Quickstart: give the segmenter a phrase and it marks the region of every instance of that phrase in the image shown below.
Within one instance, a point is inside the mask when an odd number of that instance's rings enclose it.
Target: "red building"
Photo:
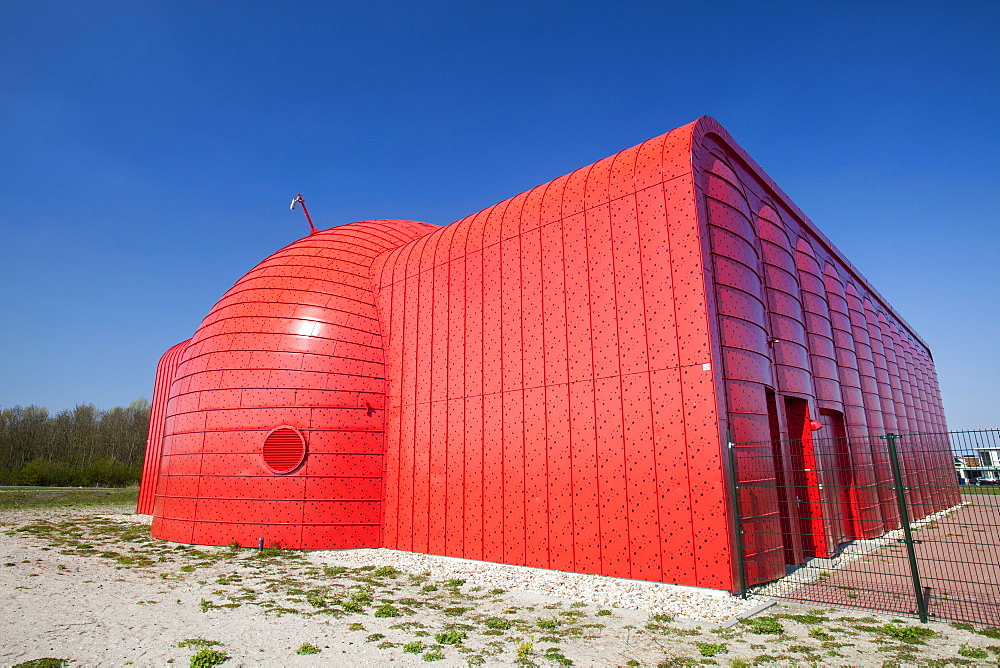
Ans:
[[[316,548],[384,547],[472,559],[734,590],[734,532],[725,451],[728,432],[739,443],[804,437],[809,457],[845,457],[855,509],[851,517],[829,515],[829,500],[813,499],[813,546],[795,545],[796,559],[829,552],[846,539],[879,535],[899,524],[879,484],[878,453],[865,436],[890,432],[938,432],[946,430],[931,354],[919,337],[714,120],[705,117],[448,225],[379,220],[343,225],[297,240],[260,263],[221,298],[191,339],[168,350],[159,364],[139,511],[154,514],[153,536],[185,543]],[[777,578],[765,555],[783,548],[781,531],[759,531],[746,549],[753,581]],[[811,451],[810,424],[826,436],[860,437],[849,453]],[[950,505],[947,491],[930,478],[914,495],[924,514]],[[774,522],[775,499],[761,493],[751,525]],[[751,484],[774,490],[774,472]]]

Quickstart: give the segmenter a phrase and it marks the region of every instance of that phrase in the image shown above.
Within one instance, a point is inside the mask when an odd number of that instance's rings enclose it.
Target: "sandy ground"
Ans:
[[[122,508],[81,508],[0,512],[0,665],[8,666],[43,657],[66,659],[83,666],[139,666],[188,665],[196,653],[207,647],[229,655],[224,666],[283,666],[424,665],[622,665],[995,665],[1000,651],[1000,633],[939,623],[916,625],[912,620],[841,609],[781,603],[728,628],[682,621],[626,608],[609,609],[572,599],[479,587],[474,581],[440,580],[421,573],[393,572],[336,560],[336,554],[181,546],[149,538],[145,519]],[[318,653],[299,654],[307,643]]]

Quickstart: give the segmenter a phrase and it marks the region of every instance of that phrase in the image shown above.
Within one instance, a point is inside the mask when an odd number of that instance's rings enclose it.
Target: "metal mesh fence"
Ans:
[[[730,444],[729,452],[738,522],[738,552],[743,591],[781,596],[803,601],[877,610],[892,613],[1000,626],[1000,429],[978,431],[834,438],[819,438]]]

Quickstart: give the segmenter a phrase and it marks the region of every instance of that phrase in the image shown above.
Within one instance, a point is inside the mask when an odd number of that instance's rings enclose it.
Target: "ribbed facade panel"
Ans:
[[[347,225],[306,237],[275,253],[248,273],[214,307],[192,339],[164,355],[154,405],[166,404],[151,420],[150,445],[155,444],[154,424],[162,429],[159,482],[152,505],[154,536],[182,542],[278,546],[296,548],[327,546],[379,546],[381,539],[381,484],[384,469],[385,373],[380,328],[370,287],[369,268],[376,255],[437,228],[407,221],[372,221]]]

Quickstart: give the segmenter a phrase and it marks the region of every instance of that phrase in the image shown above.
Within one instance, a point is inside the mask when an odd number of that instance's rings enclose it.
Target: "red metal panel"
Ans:
[[[595,392],[597,436],[597,487],[599,496],[601,548],[601,574],[619,577],[630,577],[629,560],[628,506],[624,443],[622,431],[622,403],[620,379],[614,378],[597,378],[594,385]]]
[[[620,355],[618,343],[617,313],[613,255],[613,244],[610,225],[610,211],[608,205],[603,205],[585,211],[589,290],[589,314],[591,326],[591,344],[594,363],[593,373],[595,378],[617,377],[620,373]]]
[[[599,510],[600,495],[597,476],[597,455],[594,384],[591,379],[569,383],[569,396],[572,462],[573,512],[575,528],[575,563],[577,572],[600,574],[602,570],[601,533]]]
[[[535,387],[524,391],[523,437],[524,503],[525,565],[542,568],[550,568],[549,497],[549,474],[546,425],[545,388]]]
[[[506,563],[504,547],[504,479],[503,402],[501,393],[483,395],[482,429],[483,450],[483,539],[482,558],[487,561]]]
[[[569,386],[565,383],[547,385],[544,398],[546,411],[546,461],[548,468],[547,481],[550,567],[558,570],[575,571],[576,527],[573,505],[573,499],[576,488],[573,478],[573,456],[570,421]]]
[[[525,534],[525,517],[524,406],[523,391],[515,389],[502,393],[503,479],[503,545],[505,562],[525,566],[526,553]]]
[[[623,375],[621,388],[626,491],[628,522],[630,578],[659,581],[662,577],[659,536],[659,516],[657,500],[658,482],[653,433],[653,422],[648,372]]]
[[[487,508],[491,507],[491,500],[484,499],[484,485],[485,467],[483,447],[483,396],[470,396],[464,400],[465,414],[465,464],[466,468],[464,502],[465,531],[461,556],[472,559],[483,559],[484,516]]]

